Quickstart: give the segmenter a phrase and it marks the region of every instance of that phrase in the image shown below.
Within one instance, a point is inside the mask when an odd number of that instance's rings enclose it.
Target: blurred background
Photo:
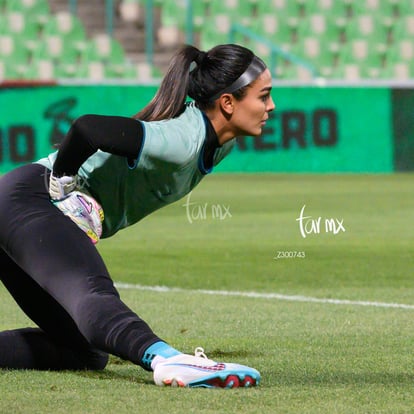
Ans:
[[[406,80],[414,78],[414,0],[408,0],[82,0],[0,0],[0,79],[103,79],[114,78],[131,79],[145,82],[157,79],[164,73],[166,65],[174,50],[183,43],[191,43],[205,50],[219,43],[236,42],[251,48],[267,62],[276,79],[307,82],[314,80]]]
[[[73,118],[87,112],[106,114],[132,115],[142,108],[154,94],[172,55],[182,44],[193,44],[204,50],[223,43],[237,43],[248,47],[265,60],[272,73],[275,87],[273,94],[277,107],[261,136],[254,140],[239,138],[233,155],[219,166],[218,172],[342,172],[383,173],[414,170],[414,0],[0,0],[0,173],[20,164],[33,161],[51,151],[60,142]]]

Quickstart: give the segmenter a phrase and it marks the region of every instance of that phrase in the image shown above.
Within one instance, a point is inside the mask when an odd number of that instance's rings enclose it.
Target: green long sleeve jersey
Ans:
[[[143,142],[138,156],[133,165],[123,157],[98,150],[83,163],[79,169],[80,189],[90,194],[102,205],[105,215],[102,238],[108,237],[120,230],[137,222],[156,210],[180,199],[189,193],[231,150],[234,145],[234,139],[214,149],[213,164],[209,169],[204,164],[203,157],[208,135],[208,119],[193,103],[187,105],[183,113],[175,118],[160,121],[142,122],[144,131]],[[36,162],[52,169],[58,151]]]

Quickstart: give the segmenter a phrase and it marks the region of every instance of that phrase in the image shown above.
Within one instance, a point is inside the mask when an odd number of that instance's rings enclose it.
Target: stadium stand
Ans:
[[[104,32],[104,27],[100,32],[90,36],[86,31],[84,22],[77,16],[67,10],[52,12],[53,1],[41,0],[0,0],[0,80],[26,81],[35,80],[45,81],[64,78],[97,80],[118,79],[149,81],[160,76],[160,71],[144,62],[132,62],[125,52],[123,45],[113,37]]]
[[[206,50],[215,44],[229,41],[229,33],[234,24],[242,25],[266,41],[262,42],[237,33],[233,37],[236,41],[254,49],[269,62],[272,52],[267,45],[269,41],[289,53],[308,62],[316,68],[317,76],[329,79],[342,79],[356,81],[363,79],[397,79],[404,80],[414,78],[410,47],[414,42],[414,0],[235,0],[213,0],[209,2],[195,2],[204,8],[203,25],[198,24],[193,26],[199,35],[199,46]],[[183,21],[185,14],[183,2],[165,2],[161,7],[169,17],[161,20],[160,34],[163,30],[163,24],[176,30],[174,37],[169,35],[169,46],[182,41],[185,28]],[[307,80],[314,76],[306,68],[296,65],[280,56],[277,59],[278,64],[273,67],[274,74],[278,79]],[[173,16],[182,16],[174,20]]]
[[[144,53],[134,55],[125,41],[105,32],[104,26],[100,32],[90,34],[87,29],[88,20],[72,14],[67,9],[56,12],[56,0],[0,0],[0,78],[32,79],[65,78],[87,78],[95,80],[113,78],[147,80],[159,77],[165,69],[163,62],[167,62],[172,52],[188,39],[187,34],[191,30],[196,45],[205,50],[219,43],[234,41],[250,47],[266,60],[275,77],[282,80],[308,81],[315,77],[356,81],[367,79],[392,79],[405,80],[414,78],[414,0],[153,0],[154,30],[155,51],[166,56],[156,65],[147,61]],[[113,12],[121,25],[132,27],[136,34],[132,41],[144,47],[143,29],[148,22],[146,14],[147,0],[116,0]],[[188,9],[189,1],[191,5],[190,26]],[[103,6],[106,0],[94,0]],[[241,25],[245,30],[236,30]]]

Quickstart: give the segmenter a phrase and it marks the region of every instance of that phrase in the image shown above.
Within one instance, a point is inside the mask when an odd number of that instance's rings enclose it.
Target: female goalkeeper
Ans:
[[[104,263],[94,244],[100,237],[110,237],[119,230],[137,222],[150,213],[185,196],[230,152],[235,137],[241,135],[259,136],[274,106],[271,96],[271,75],[265,64],[248,49],[233,44],[217,46],[205,53],[192,46],[184,46],[174,57],[157,93],[151,102],[134,117],[84,115],[74,121],[58,151],[35,163],[14,169],[0,179],[0,279],[21,308],[38,327],[0,332],[0,367],[15,369],[61,370],[104,369],[111,353],[153,372],[155,384],[197,387],[245,387],[259,384],[260,374],[256,369],[233,363],[218,363],[209,359],[198,348],[194,356],[181,353],[159,338],[142,319],[122,302]],[[102,205],[104,215],[102,225],[93,213]],[[193,99],[191,103],[186,103],[187,96]]]

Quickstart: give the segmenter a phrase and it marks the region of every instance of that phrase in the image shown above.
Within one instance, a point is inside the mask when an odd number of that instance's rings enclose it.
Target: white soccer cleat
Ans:
[[[195,356],[185,354],[181,354],[167,359],[157,364],[154,370],[154,380],[156,385],[163,386],[189,387],[212,388],[226,388],[249,387],[258,385],[260,381],[260,374],[257,370],[243,365],[231,363],[219,363],[207,358],[203,349],[199,347],[195,351]]]

